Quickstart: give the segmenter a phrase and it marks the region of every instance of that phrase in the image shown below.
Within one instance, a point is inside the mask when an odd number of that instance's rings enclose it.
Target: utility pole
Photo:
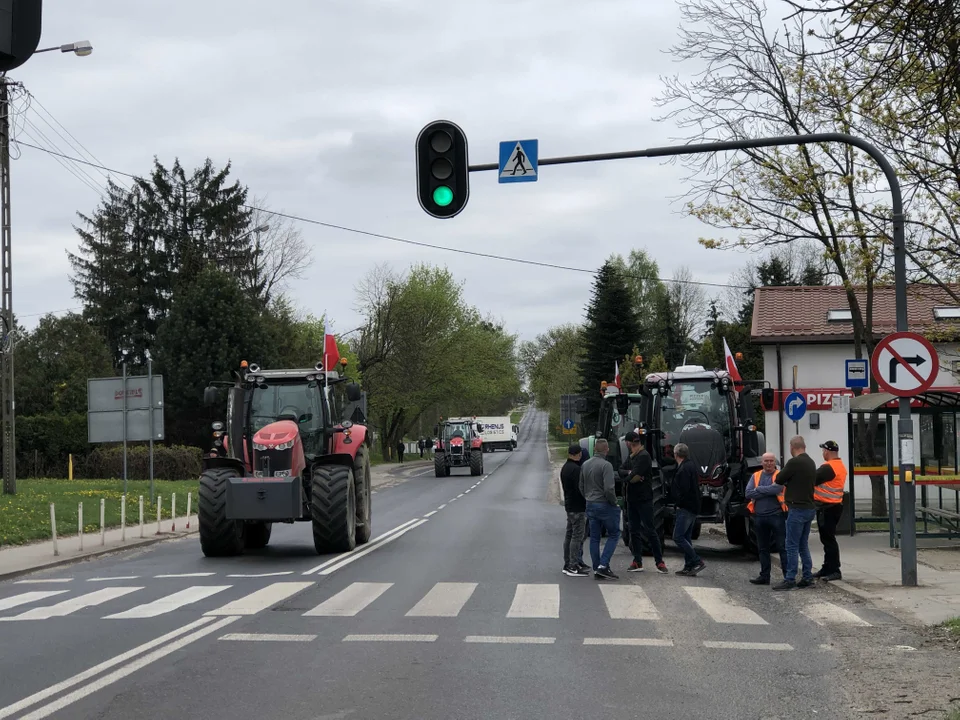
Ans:
[[[3,76],[0,80],[0,208],[0,235],[0,293],[2,297],[2,308],[0,312],[0,322],[3,326],[0,343],[0,392],[3,398],[2,426],[3,438],[3,491],[5,495],[14,495],[17,491],[17,439],[14,418],[16,405],[13,394],[13,353],[14,341],[13,312],[13,271],[10,247],[10,82]]]
[[[0,338],[0,394],[2,398],[2,419],[3,483],[3,494],[16,494],[16,464],[14,370],[15,331],[13,322],[12,293],[11,217],[10,200],[10,161],[9,82],[5,76],[0,78],[0,209],[0,233],[0,293],[2,297],[2,308],[0,312],[2,331]]]

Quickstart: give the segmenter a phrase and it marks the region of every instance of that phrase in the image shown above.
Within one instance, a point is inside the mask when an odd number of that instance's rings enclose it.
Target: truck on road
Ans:
[[[492,452],[498,449],[512,451],[516,446],[516,434],[508,416],[500,417],[479,417],[475,420],[483,429],[481,434],[483,452]]]

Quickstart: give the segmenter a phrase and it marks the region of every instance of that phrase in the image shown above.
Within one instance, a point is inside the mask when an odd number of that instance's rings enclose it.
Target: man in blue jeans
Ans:
[[[678,547],[683,551],[685,560],[683,569],[676,571],[677,576],[695,576],[705,568],[705,564],[696,552],[692,543],[693,530],[701,508],[701,494],[697,469],[689,459],[689,449],[685,443],[678,443],[674,448],[674,456],[679,466],[673,479],[672,494],[676,509],[673,538]]]
[[[801,436],[794,436],[790,442],[791,456],[775,480],[777,484],[785,486],[784,500],[788,508],[786,524],[786,558],[787,566],[783,582],[774,586],[772,590],[791,590],[797,587],[804,588],[813,585],[812,560],[809,548],[809,538],[812,522],[816,515],[816,507],[814,496],[817,469],[814,461],[806,452],[805,439]],[[802,579],[796,583],[798,568],[798,555],[802,563]]]
[[[580,490],[586,501],[586,513],[590,523],[590,550],[595,580],[615,580],[620,578],[611,571],[610,564],[620,536],[620,511],[615,492],[615,478],[613,465],[605,458],[609,449],[607,440],[600,438],[595,441],[594,455],[581,465],[580,480]],[[607,538],[601,555],[600,544],[602,527],[606,529]]]

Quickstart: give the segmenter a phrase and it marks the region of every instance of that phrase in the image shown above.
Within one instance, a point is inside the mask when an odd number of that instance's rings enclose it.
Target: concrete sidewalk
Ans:
[[[58,555],[54,555],[54,544],[51,540],[0,549],[0,580],[43,569],[55,567],[113,552],[147,546],[164,540],[186,536],[198,532],[198,520],[196,514],[187,518],[165,519],[161,522],[159,533],[157,522],[144,523],[141,538],[141,528],[139,524],[122,528],[107,529],[104,533],[84,533],[82,540],[76,534],[57,538]]]
[[[889,547],[889,533],[860,533],[853,537],[845,536],[839,537],[843,580],[829,583],[874,603],[890,607],[904,620],[927,625],[935,624],[960,616],[960,541],[952,540],[918,539],[918,587],[903,587],[901,583],[901,558],[899,549]],[[811,549],[816,567],[822,555],[816,536],[811,535]]]

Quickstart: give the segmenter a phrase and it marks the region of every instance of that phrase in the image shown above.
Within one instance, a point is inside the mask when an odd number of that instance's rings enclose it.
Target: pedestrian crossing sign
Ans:
[[[534,139],[510,141],[500,142],[499,167],[499,183],[525,182],[535,182],[538,178],[538,140]]]

